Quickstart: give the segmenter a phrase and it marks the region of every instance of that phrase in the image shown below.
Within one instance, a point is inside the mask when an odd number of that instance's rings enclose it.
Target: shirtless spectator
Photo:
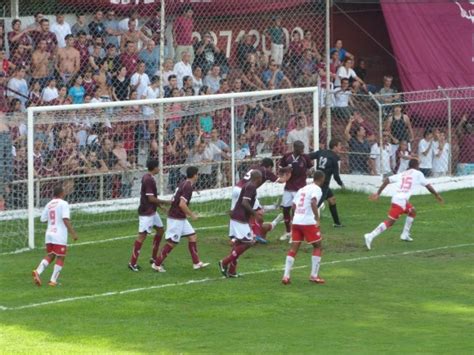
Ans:
[[[105,26],[103,22],[103,18],[104,16],[102,11],[101,10],[97,10],[94,16],[93,21],[89,23],[88,27],[90,36],[95,37],[104,37],[106,33],[106,31]]]
[[[70,23],[65,22],[65,18],[63,14],[59,14],[57,15],[56,16],[56,22],[52,24],[51,25],[51,32],[53,32],[56,36],[56,38],[58,42],[58,48],[62,48],[66,47],[66,36],[71,35],[72,35]]]
[[[130,76],[137,71],[137,65],[139,61],[139,58],[137,52],[136,44],[133,42],[127,42],[125,48],[126,48],[124,53],[123,51],[121,55],[121,60],[123,67],[124,65],[127,69],[127,74]]]
[[[190,62],[192,63],[194,59],[194,51],[192,43],[193,21],[193,10],[190,6],[186,6],[181,16],[176,19],[173,26],[173,36],[175,43],[175,61],[179,61],[181,59],[183,51],[187,51],[190,55]]]
[[[141,42],[145,43],[149,41],[150,40],[142,31],[138,30],[136,26],[136,22],[133,20],[129,20],[128,25],[128,30],[122,34],[121,39],[121,51],[123,52],[127,43],[127,42],[131,42],[135,43],[136,47],[139,48],[141,47]]]
[[[74,37],[78,37],[81,32],[83,32],[87,35],[89,35],[89,28],[86,23],[86,19],[84,14],[79,12],[76,16],[77,19],[75,24],[71,27],[71,32]]]
[[[50,76],[49,65],[49,61],[51,57],[50,53],[47,50],[47,44],[45,40],[41,40],[38,44],[37,49],[33,53],[32,57],[31,72],[32,79],[39,81],[42,87],[45,86]]]
[[[53,32],[50,31],[50,27],[49,20],[43,18],[40,22],[40,28],[32,33],[31,35],[33,39],[36,49],[39,43],[43,40],[46,42],[46,51],[52,55],[56,54],[57,47],[58,43],[56,36]]]
[[[106,61],[102,60],[99,64],[99,71],[92,77],[96,83],[97,87],[96,91],[101,99],[101,103],[102,102],[110,101],[111,94],[109,85],[110,79],[110,74],[108,71],[108,66]]]
[[[78,50],[74,46],[74,38],[72,34],[70,34],[65,37],[66,43],[66,47],[58,49],[57,60],[57,70],[64,84],[69,84],[71,78],[79,72],[80,68],[80,54]]]

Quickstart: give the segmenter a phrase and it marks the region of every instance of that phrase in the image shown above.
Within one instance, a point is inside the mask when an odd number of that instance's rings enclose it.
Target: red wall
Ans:
[[[334,39],[342,39],[344,48],[356,56],[356,63],[358,58],[362,58],[366,59],[367,67],[367,82],[376,85],[381,85],[382,81],[383,75],[390,74],[394,76],[394,84],[400,91],[400,87],[395,60],[379,45],[374,41],[378,42],[390,52],[393,53],[383,15],[380,6],[376,4],[365,5],[361,4],[349,4],[343,5],[339,4],[333,7],[331,40],[334,44]],[[352,20],[342,13],[342,9]],[[361,27],[369,34],[364,33]],[[351,22],[355,21],[359,26]]]

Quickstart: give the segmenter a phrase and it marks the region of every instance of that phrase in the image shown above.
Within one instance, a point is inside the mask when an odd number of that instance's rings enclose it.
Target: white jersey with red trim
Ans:
[[[45,243],[51,243],[61,245],[67,245],[68,231],[63,219],[70,219],[70,209],[69,204],[65,201],[61,199],[53,199],[46,205],[42,213],[41,218],[41,222],[47,222],[48,224],[45,236]]]
[[[411,196],[420,186],[424,187],[428,185],[429,183],[421,171],[414,169],[410,169],[403,172],[389,177],[389,183],[395,183],[397,187],[397,191],[392,198],[392,202],[404,208],[407,202]]]
[[[317,203],[322,197],[322,189],[317,185],[312,183],[298,190],[293,200],[293,204],[295,205],[295,209],[292,223],[299,225],[313,225],[317,224],[311,205],[312,200],[315,199]]]

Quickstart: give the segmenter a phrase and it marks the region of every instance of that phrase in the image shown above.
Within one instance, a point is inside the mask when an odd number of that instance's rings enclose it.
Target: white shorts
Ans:
[[[242,188],[237,186],[234,186],[232,191],[231,210],[233,210],[237,202],[241,192]],[[258,198],[256,198],[253,208],[255,210],[262,207],[258,200]]]
[[[254,237],[249,224],[247,223],[239,222],[231,219],[230,221],[229,228],[229,237],[237,239],[241,241],[245,241],[249,242],[253,240]]]
[[[284,190],[281,203],[281,207],[292,207],[293,201],[295,196],[297,192],[295,191],[288,191]]]
[[[153,215],[149,216],[139,216],[139,228],[138,232],[140,233],[144,233],[144,232],[149,234],[152,232],[152,228],[155,227],[163,227],[163,224],[160,217],[157,212]]]
[[[167,218],[167,226],[165,234],[165,239],[170,240],[175,243],[179,243],[181,238],[181,237],[185,237],[190,236],[195,234],[195,231],[187,219],[179,219]]]
[[[271,59],[273,59],[277,65],[282,65],[283,59],[284,49],[284,45],[282,44],[277,44],[271,43]]]

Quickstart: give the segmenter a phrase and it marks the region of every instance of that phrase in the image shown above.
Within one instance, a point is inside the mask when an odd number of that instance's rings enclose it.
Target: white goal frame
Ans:
[[[35,242],[35,203],[34,198],[35,194],[34,187],[34,134],[35,114],[43,112],[49,112],[68,111],[90,109],[101,109],[121,107],[168,104],[173,103],[195,102],[219,100],[229,100],[231,111],[231,142],[230,140],[231,155],[232,186],[235,185],[235,108],[234,103],[236,99],[245,98],[255,98],[269,96],[283,95],[312,94],[313,122],[313,144],[315,148],[319,146],[319,87],[306,87],[304,88],[296,88],[235,93],[170,98],[148,99],[128,101],[118,101],[102,103],[81,104],[29,107],[27,110],[27,136],[28,202],[27,212],[28,216],[28,247],[34,250]],[[160,166],[163,166],[163,130],[160,128],[158,139],[161,159]],[[164,122],[163,115],[159,115],[160,126],[163,127]],[[163,187],[163,174],[160,172],[160,186]],[[160,195],[164,192],[160,190]]]

